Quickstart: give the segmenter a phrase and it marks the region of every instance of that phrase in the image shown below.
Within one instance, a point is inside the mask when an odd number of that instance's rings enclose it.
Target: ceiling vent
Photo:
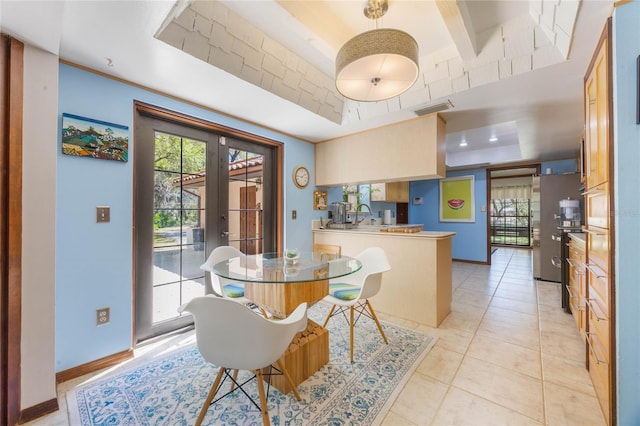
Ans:
[[[418,110],[414,111],[417,116],[422,116],[451,109],[451,108],[455,107],[449,99],[447,101],[429,106]]]

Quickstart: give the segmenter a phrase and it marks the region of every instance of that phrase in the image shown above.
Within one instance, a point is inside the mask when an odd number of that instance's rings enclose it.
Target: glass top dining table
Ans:
[[[222,278],[249,283],[272,283],[277,284],[310,282],[327,280],[337,278],[354,273],[361,269],[362,265],[358,259],[346,256],[342,256],[335,258],[325,253],[313,252],[300,252],[296,258],[290,258],[285,253],[280,252],[276,253],[267,253],[235,257],[218,263],[213,266],[213,272]]]

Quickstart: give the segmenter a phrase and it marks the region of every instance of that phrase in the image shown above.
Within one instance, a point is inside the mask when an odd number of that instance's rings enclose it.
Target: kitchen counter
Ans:
[[[586,241],[586,234],[584,233],[568,233],[569,237],[573,239],[582,243],[582,245],[585,245]]]
[[[312,231],[314,243],[339,245],[344,255],[355,256],[368,247],[376,246],[384,249],[392,269],[384,273],[381,289],[371,300],[375,310],[390,315],[433,327],[437,327],[450,312],[452,296],[452,238],[456,232],[423,231],[414,233],[404,232],[381,232],[382,225],[362,225],[357,228],[347,229],[319,229],[319,222],[314,221]]]
[[[344,233],[373,234],[379,236],[384,236],[405,237],[414,238],[419,237],[436,239],[443,238],[449,238],[455,235],[455,232],[428,231],[412,232],[381,232],[382,226],[360,226],[356,228],[346,229],[331,229],[327,228],[321,229],[317,228],[312,230],[315,232],[336,233]]]
[[[358,227],[345,229],[331,228],[323,227],[325,228],[320,228],[319,222],[314,221],[312,228],[313,231],[345,233],[368,233],[380,236],[395,236],[418,237],[435,238],[433,239],[444,238],[448,238],[454,236],[456,232],[434,231],[406,232],[383,232],[384,229],[400,228],[404,225],[359,225]]]

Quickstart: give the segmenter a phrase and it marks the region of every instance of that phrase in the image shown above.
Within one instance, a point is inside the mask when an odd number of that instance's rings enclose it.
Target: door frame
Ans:
[[[521,163],[515,163],[507,165],[490,166],[485,170],[486,174],[486,204],[487,208],[486,217],[486,237],[487,259],[487,264],[491,266],[491,252],[492,248],[491,239],[491,217],[490,213],[491,199],[491,190],[492,172],[514,169],[529,168],[536,168],[536,174],[540,174],[541,166],[540,162],[525,162]],[[527,176],[529,175],[514,175],[508,177],[518,177]]]
[[[0,424],[15,425],[21,420],[21,352],[22,288],[22,146],[23,119],[24,43],[2,33],[0,47],[0,168],[4,171],[0,176],[0,245],[2,253],[0,257],[0,315],[1,319],[0,332]]]
[[[217,133],[223,136],[235,138],[270,147],[274,150],[274,159],[276,164],[274,189],[275,193],[274,211],[275,221],[275,229],[273,233],[276,251],[282,251],[284,238],[284,182],[283,178],[284,158],[284,144],[267,138],[184,114],[159,107],[139,101],[134,101],[134,128],[137,128],[137,120],[140,115],[146,116],[201,130]],[[132,211],[132,254],[133,264],[136,264],[137,243],[136,236],[136,208],[135,195],[137,191],[138,179],[134,172],[133,179],[133,185],[134,203]],[[136,313],[132,308],[132,346],[136,347]],[[132,269],[132,293],[134,298],[132,307],[135,307],[136,284],[137,280],[136,268]],[[134,158],[137,156],[138,144],[134,142]]]

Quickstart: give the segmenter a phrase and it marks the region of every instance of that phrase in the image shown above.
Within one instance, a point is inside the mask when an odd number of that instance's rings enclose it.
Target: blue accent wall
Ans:
[[[640,340],[640,288],[639,284],[640,268],[638,245],[640,238],[640,191],[638,187],[638,164],[640,164],[640,126],[636,122],[637,112],[638,57],[640,53],[640,1],[618,5],[614,10],[613,23],[613,63],[614,105],[613,118],[615,145],[615,173],[614,180],[616,235],[615,233],[616,309],[616,335],[617,351],[616,364],[618,425],[640,425],[640,420]]]
[[[547,169],[551,169],[551,174],[557,174],[574,173],[579,171],[577,167],[577,162],[574,158],[570,160],[565,160],[547,161],[541,163],[541,174],[546,174]]]
[[[487,194],[486,169],[478,169],[446,173],[448,177],[473,175],[475,183],[474,193],[475,205],[475,222],[439,222],[439,180],[431,180],[415,181],[410,183],[410,200],[416,197],[422,197],[423,201],[422,205],[414,205],[410,202],[409,207],[409,223],[414,224],[424,224],[424,230],[433,231],[452,231],[457,233],[452,242],[452,253],[454,259],[487,262],[487,217],[486,206]],[[481,211],[484,205],[486,211]]]
[[[120,82],[61,63],[59,73],[59,105],[58,118],[60,127],[63,112],[123,125],[129,127],[129,159],[128,163],[67,156],[58,151],[57,161],[56,286],[56,371],[60,371],[129,349],[132,345],[133,257],[132,230],[134,142],[133,137],[133,101],[137,100],[272,139],[284,143],[285,246],[294,246],[304,250],[311,250],[310,220],[313,216],[313,185],[301,190],[291,183],[293,170],[299,164],[306,165],[313,176],[314,158],[313,145],[236,119],[209,111]],[[111,322],[96,328],[95,310],[103,307],[111,307]],[[109,206],[111,210],[111,223],[96,224],[95,206]],[[291,220],[292,209],[297,210],[298,220]]]

